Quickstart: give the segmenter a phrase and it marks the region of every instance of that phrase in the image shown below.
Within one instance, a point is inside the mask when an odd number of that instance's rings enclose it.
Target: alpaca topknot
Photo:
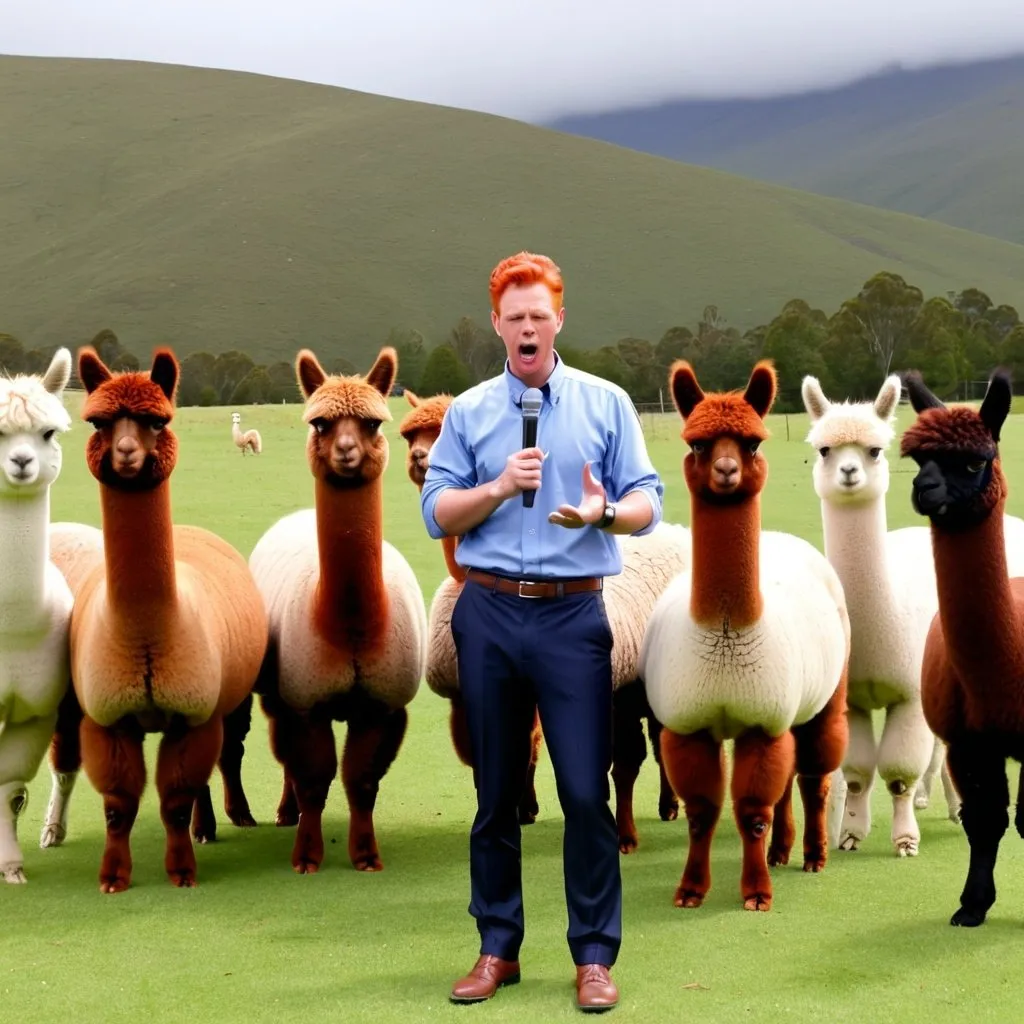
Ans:
[[[998,452],[997,445],[978,412],[968,407],[959,406],[949,407],[929,407],[919,413],[917,421],[906,429],[901,438],[900,451],[902,456],[909,456],[917,452],[944,453],[966,453],[989,459],[994,458]]]

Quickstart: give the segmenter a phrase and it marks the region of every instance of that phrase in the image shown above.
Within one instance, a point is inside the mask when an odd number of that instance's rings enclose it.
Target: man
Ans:
[[[577,1005],[584,1010],[604,1010],[616,1005],[619,996],[607,970],[616,961],[621,939],[621,887],[616,823],[608,804],[612,714],[611,637],[601,593],[602,577],[622,571],[621,556],[613,534],[644,534],[662,518],[663,486],[648,457],[638,417],[626,393],[616,385],[565,366],[553,347],[564,320],[561,272],[549,258],[524,252],[500,262],[491,275],[492,323],[508,351],[504,372],[454,398],[431,454],[421,497],[423,518],[431,537],[460,536],[456,559],[470,570],[451,619],[473,759],[478,808],[470,838],[471,912],[481,936],[480,957],[470,973],[453,986],[451,1000],[474,1003],[491,997],[499,986],[520,981],[519,950],[524,935],[518,806],[529,756],[529,736],[535,708],[539,710],[565,821],[564,866],[570,952],[576,965]],[[530,387],[543,393],[536,447],[522,448],[522,395]],[[525,507],[523,492],[536,491],[534,507]]]

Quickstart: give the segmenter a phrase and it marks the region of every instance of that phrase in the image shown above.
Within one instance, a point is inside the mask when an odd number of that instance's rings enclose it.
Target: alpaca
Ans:
[[[677,818],[679,804],[661,765],[659,736],[661,727],[651,712],[637,676],[637,661],[644,627],[656,599],[672,577],[688,565],[691,545],[688,529],[663,522],[644,537],[616,537],[622,549],[623,572],[605,580],[604,601],[613,637],[613,754],[612,775],[616,793],[616,815],[621,853],[632,853],[639,843],[633,812],[633,787],[646,754],[642,723],[646,717],[651,745],[661,776],[658,816],[667,821]],[[450,575],[439,585],[430,604],[426,680],[431,690],[451,702],[450,727],[455,749],[463,764],[471,765],[469,742],[459,690],[456,652],[449,624],[466,572],[454,559],[457,538],[445,537],[442,542]],[[440,395],[424,400],[405,391],[412,409],[398,427],[409,446],[406,469],[412,482],[421,490],[431,451],[452,396]],[[520,823],[533,823],[538,811],[534,780],[542,733],[539,716],[534,723],[526,785],[519,809]]]
[[[248,452],[259,455],[262,451],[262,442],[260,432],[255,429],[250,429],[243,432],[240,426],[240,413],[232,412],[232,438],[234,443],[240,450],[243,457]]]
[[[74,597],[48,552],[50,489],[63,468],[59,435],[71,429],[71,418],[63,404],[63,393],[71,374],[71,354],[66,348],[59,348],[42,376],[24,375],[0,378],[0,563],[4,567],[0,577],[0,874],[7,883],[26,883],[23,858],[17,837],[17,822],[28,801],[28,786],[38,771],[56,724],[58,707],[69,686],[69,630]]]
[[[760,497],[769,468],[759,446],[769,436],[763,421],[774,401],[778,382],[770,360],[754,366],[744,393],[704,394],[689,363],[678,359],[669,372],[673,401],[685,424],[681,435],[690,448],[682,468],[691,497],[692,565],[669,584],[654,607],[641,648],[640,670],[652,711],[663,724],[661,751],[668,776],[685,806],[690,838],[688,858],[673,902],[680,907],[699,907],[710,888],[710,848],[725,792],[723,740],[735,739],[731,790],[735,817],[743,842],[742,894],[746,910],[770,910],[773,895],[768,865],[787,864],[795,833],[790,794],[797,774],[805,811],[804,871],[821,871],[827,862],[826,808],[832,773],[840,766],[847,742],[846,683],[851,632],[841,582],[824,555],[800,537],[760,529]]]
[[[885,452],[894,437],[893,422],[903,386],[898,374],[887,377],[873,402],[829,402],[815,376],[804,377],[801,397],[812,422],[807,440],[818,454],[812,470],[813,487],[821,502],[825,554],[841,579],[851,623],[851,648],[847,696],[850,739],[843,767],[846,798],[839,849],[855,851],[871,830],[871,792],[877,769],[892,797],[891,841],[898,856],[916,856],[921,836],[914,812],[914,795],[926,770],[942,763],[943,748],[926,724],[920,698],[920,671],[926,635],[938,606],[929,530],[922,525],[887,531],[885,498],[889,483],[889,467]],[[959,801],[943,773],[950,818],[959,822]],[[872,710],[885,709],[885,719],[877,749],[872,722]]]
[[[177,458],[177,439],[167,425],[172,420],[180,366],[170,349],[158,348],[149,371],[112,373],[90,345],[79,351],[78,375],[88,393],[81,416],[95,428],[85,450],[88,468],[99,484],[103,534],[102,557],[78,584],[71,624],[71,679],[81,712],[81,758],[88,778],[104,799],[106,842],[100,870],[100,891],[114,894],[130,887],[132,866],[130,836],[145,783],[144,734],[162,732],[155,777],[166,838],[165,868],[171,882],[179,887],[196,885],[196,861],[188,824],[192,811],[221,755],[227,716],[244,706],[256,680],[269,636],[263,603],[243,557],[221,538],[199,527],[172,524],[170,480]]]
[[[396,757],[407,729],[407,706],[418,690],[426,658],[426,607],[416,576],[399,551],[383,539],[383,474],[389,458],[388,442],[379,427],[391,417],[387,401],[398,367],[394,348],[383,347],[367,376],[328,376],[311,350],[298,352],[296,373],[305,401],[304,420],[309,426],[305,453],[314,479],[315,507],[284,516],[258,540],[249,562],[269,615],[270,640],[259,686],[264,711],[269,717],[272,752],[285,769],[286,784],[278,814],[279,824],[289,820],[295,803],[299,813],[291,863],[298,873],[318,872],[323,859],[322,813],[338,761],[332,721],[348,722],[341,772],[350,812],[347,854],[357,870],[376,871],[383,867],[374,830],[373,814],[381,780]]]
[[[970,847],[969,871],[951,925],[981,926],[996,897],[994,873],[999,844],[1009,824],[1006,758],[1024,762],[1024,521],[1003,515],[1008,491],[999,456],[1000,432],[1012,404],[1009,375],[998,369],[992,376],[980,408],[946,407],[912,370],[904,379],[917,419],[901,437],[901,455],[912,458],[919,468],[912,484],[912,507],[929,520],[938,595],[938,610],[926,639],[921,676],[923,710],[930,728],[946,742],[949,771],[962,799],[961,819]],[[1015,820],[1017,832],[1024,837],[1024,796],[1018,792]]]

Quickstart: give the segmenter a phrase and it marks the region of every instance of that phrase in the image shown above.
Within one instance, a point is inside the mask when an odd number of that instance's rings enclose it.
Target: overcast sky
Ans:
[[[1024,0],[543,0],[276,0],[0,0],[0,52],[21,54],[129,58],[254,71],[536,120],[574,111],[586,111],[687,96],[762,95],[844,82],[898,60],[909,68],[945,60],[1024,52]]]

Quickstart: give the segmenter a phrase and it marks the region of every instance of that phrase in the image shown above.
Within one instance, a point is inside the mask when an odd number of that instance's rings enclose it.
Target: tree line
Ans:
[[[556,346],[566,363],[622,385],[637,405],[671,401],[664,392],[669,365],[679,357],[690,361],[707,391],[739,387],[758,358],[773,358],[780,378],[777,412],[801,410],[800,383],[805,374],[817,375],[826,393],[861,399],[873,397],[886,374],[913,367],[921,371],[932,390],[944,399],[971,397],[970,382],[985,380],[995,366],[1005,366],[1017,377],[1024,375],[1024,327],[1014,306],[996,303],[978,287],[929,298],[899,275],[885,270],[869,278],[857,293],[829,314],[798,298],[786,302],[772,322],[742,332],[728,324],[717,307],[708,305],[695,326],[672,326],[656,340],[630,336],[592,350],[561,342]],[[464,315],[445,338],[431,345],[418,330],[394,329],[383,342],[396,348],[399,360],[398,386],[427,396],[442,391],[456,393],[501,371],[505,356],[503,344],[491,329]],[[300,401],[293,365],[288,359],[261,366],[243,351],[233,350],[216,355],[195,351],[182,359],[178,401],[180,405],[236,405]],[[54,350],[25,349],[15,337],[0,333],[0,366],[10,373],[44,371]],[[139,359],[122,345],[114,332],[106,328],[90,340],[111,369],[139,369]],[[328,372],[352,374],[358,369],[341,354],[324,364]]]

